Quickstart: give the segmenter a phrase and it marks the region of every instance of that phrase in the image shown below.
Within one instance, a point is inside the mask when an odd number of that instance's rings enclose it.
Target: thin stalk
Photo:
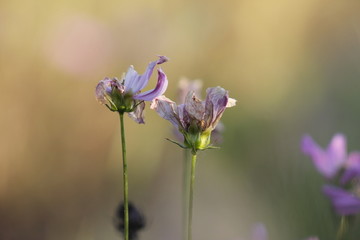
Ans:
[[[183,152],[183,199],[183,207],[182,205],[183,213],[183,217],[182,215],[183,221],[183,239],[186,240],[187,234],[187,224],[186,226],[187,220],[187,213],[189,205],[188,198],[189,200],[189,196],[190,172],[190,164],[189,153],[188,149],[184,149]]]
[[[124,205],[124,238],[125,240],[129,240],[129,220],[128,201],[128,176],[127,169],[126,150],[125,134],[124,123],[124,113],[120,113],[120,117],[121,135],[122,148],[123,168],[123,185]]]
[[[195,176],[196,158],[196,153],[192,153],[191,168],[191,175],[189,197],[188,217],[188,221],[187,236],[188,234],[187,240],[191,240],[192,238],[192,221],[193,203],[193,198],[194,188]]]
[[[346,216],[341,216],[340,224],[337,232],[337,238],[335,239],[340,240],[344,239],[344,236],[347,230],[347,227]]]

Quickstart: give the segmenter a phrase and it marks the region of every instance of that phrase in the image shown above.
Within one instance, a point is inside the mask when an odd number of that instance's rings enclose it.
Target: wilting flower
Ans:
[[[338,214],[343,216],[348,215],[354,215],[358,213],[360,213],[360,195],[356,195],[356,193],[353,193],[337,187],[327,185],[323,187],[323,191],[325,195],[329,197],[333,206]]]
[[[166,90],[168,83],[165,73],[159,68],[158,71],[158,79],[156,87],[154,89],[141,93],[141,90],[147,85],[150,78],[156,65],[166,62],[168,59],[161,55],[158,60],[150,63],[147,68],[144,74],[140,75],[135,71],[133,66],[130,66],[126,74],[120,81],[116,78],[105,78],[98,83],[95,93],[98,101],[107,106],[112,111],[116,111],[120,113],[127,112],[132,119],[139,123],[144,123],[143,112],[145,105],[144,101],[151,101],[155,98],[162,95]]]
[[[207,91],[206,101],[202,101],[197,98],[193,92],[188,93],[184,104],[176,105],[176,103],[164,96],[160,96],[152,101],[151,108],[156,110],[161,117],[171,122],[184,136],[184,143],[186,148],[191,148],[194,153],[198,150],[203,150],[208,148],[210,143],[210,133],[214,130],[226,108],[229,107],[235,106],[236,100],[228,97],[228,91],[220,87],[216,87],[212,88],[208,88]]]
[[[179,82],[178,87],[178,92],[177,96],[179,104],[180,103],[185,103],[186,97],[189,92],[194,92],[195,96],[201,97],[201,91],[203,83],[201,80],[193,80],[191,81],[186,78],[182,78]],[[211,133],[211,138],[213,143],[221,143],[222,141],[222,134],[224,131],[224,125],[219,121],[215,128]],[[184,139],[183,135],[179,131],[177,127],[176,127],[174,131],[174,134],[178,140],[183,141]]]
[[[319,147],[313,140],[309,135],[305,135],[302,140],[302,148],[303,152],[311,157],[313,161],[315,166],[320,173],[327,178],[333,178],[337,174],[339,169],[343,166],[347,159],[346,141],[345,137],[341,134],[336,134],[332,139],[326,150]]]

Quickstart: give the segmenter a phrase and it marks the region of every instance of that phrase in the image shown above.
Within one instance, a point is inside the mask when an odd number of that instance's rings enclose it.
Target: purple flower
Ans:
[[[325,195],[329,197],[333,206],[338,214],[343,216],[348,215],[354,215],[358,213],[360,213],[360,196],[337,187],[327,185],[323,187],[323,191]]]
[[[191,81],[186,78],[182,78],[179,82],[178,87],[178,93],[177,95],[179,104],[180,103],[185,103],[186,97],[189,92],[194,92],[195,96],[200,96],[203,83],[201,80],[193,80]],[[212,132],[211,134],[211,138],[212,142],[217,143],[221,143],[222,141],[222,134],[224,131],[224,125],[220,122],[219,121],[215,128]],[[179,131],[177,127],[176,127],[174,131],[174,134],[179,141],[183,141],[184,139],[183,135]]]
[[[188,93],[184,104],[176,105],[176,103],[164,96],[160,96],[152,101],[151,108],[156,110],[161,117],[171,122],[184,136],[184,142],[187,148],[190,148],[194,151],[207,149],[210,143],[210,133],[214,130],[226,108],[229,107],[235,106],[236,100],[229,98],[228,91],[220,87],[216,87],[212,88],[208,88],[207,93],[206,100],[202,101],[195,96],[194,92],[190,92]]]
[[[319,147],[313,140],[309,135],[305,135],[302,140],[302,148],[303,152],[311,157],[313,161],[315,166],[320,173],[327,178],[332,178],[336,175],[338,171],[344,164],[347,158],[346,147],[346,141],[345,137],[341,134],[336,134],[332,139],[326,150]]]
[[[345,164],[345,171],[340,180],[342,184],[346,184],[349,181],[356,178],[360,178],[360,152],[354,152],[350,153],[347,161]]]
[[[141,93],[141,90],[147,85],[155,67],[157,64],[161,64],[169,60],[164,56],[159,56],[159,59],[150,63],[144,73],[140,75],[135,71],[133,66],[130,66],[126,74],[120,81],[116,78],[110,79],[111,78],[106,78],[100,81],[96,87],[95,94],[99,102],[106,105],[111,111],[117,111],[121,113],[128,112],[130,117],[138,123],[144,123],[143,116],[143,110],[145,106],[143,101],[151,101],[155,98],[162,95],[165,92],[168,85],[168,81],[164,72],[159,67],[158,72],[158,80],[155,88],[151,90]]]

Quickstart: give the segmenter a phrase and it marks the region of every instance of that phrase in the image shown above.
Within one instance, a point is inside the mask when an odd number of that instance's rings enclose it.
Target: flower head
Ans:
[[[203,84],[204,83],[200,80],[188,80],[187,78],[183,78],[179,81],[178,88],[178,92],[177,96],[179,104],[180,103],[185,103],[186,98],[188,93],[190,92],[194,92],[194,94],[198,97],[200,97]],[[211,141],[217,143],[221,143],[222,141],[222,134],[224,131],[224,125],[219,121],[214,130],[211,133]],[[179,131],[177,127],[174,130],[174,134],[178,140],[183,141],[184,139],[183,135]]]
[[[229,107],[235,106],[236,100],[228,97],[228,91],[220,87],[216,87],[212,88],[208,88],[207,91],[206,101],[202,101],[195,96],[194,92],[189,92],[186,97],[184,104],[176,105],[176,103],[164,96],[160,96],[152,101],[151,108],[156,110],[161,117],[169,121],[183,134],[185,146],[192,149],[195,153],[198,150],[203,150],[208,148],[210,143],[210,133],[214,130],[226,108]]]
[[[144,123],[143,116],[143,110],[145,106],[143,101],[151,101],[155,98],[163,94],[167,88],[168,82],[166,75],[159,67],[158,71],[158,80],[155,88],[151,90],[141,93],[141,90],[147,85],[155,67],[157,64],[161,64],[169,60],[163,56],[159,56],[159,59],[150,63],[144,73],[140,75],[136,72],[133,66],[130,66],[127,72],[120,81],[116,78],[106,78],[100,81],[96,87],[95,94],[99,102],[106,105],[111,111],[116,111],[121,113],[128,112],[131,118],[140,123]]]
[[[319,147],[309,135],[305,135],[302,140],[302,148],[303,152],[311,157],[313,161],[315,166],[320,173],[327,178],[332,178],[336,175],[338,171],[344,164],[347,159],[346,141],[345,137],[341,134],[336,134],[332,139],[326,150]]]

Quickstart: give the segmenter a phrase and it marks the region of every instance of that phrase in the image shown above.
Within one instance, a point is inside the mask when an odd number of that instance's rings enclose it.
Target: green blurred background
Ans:
[[[237,106],[226,111],[222,119],[226,129],[221,150],[201,152],[198,163],[194,217],[194,240],[227,240],[248,239],[254,222],[262,222],[267,226],[271,240],[302,239],[315,234],[323,240],[335,239],[337,220],[331,211],[329,202],[321,193],[322,179],[313,167],[310,159],[301,153],[299,145],[303,133],[309,133],[324,147],[335,132],[347,134],[350,150],[360,149],[360,93],[360,2],[356,0],[312,0],[292,1],[288,0],[170,1],[161,0],[149,1],[33,1],[0,1],[0,104],[1,108],[0,129],[0,240],[84,240],[121,239],[120,234],[113,228],[115,211],[122,197],[122,179],[119,125],[118,116],[96,102],[94,92],[97,82],[106,76],[120,76],[132,64],[140,73],[159,54],[169,57],[170,61],[162,66],[169,79],[168,97],[175,98],[180,77],[203,79],[205,88],[220,85],[230,91],[230,96],[238,100]],[[171,125],[146,106],[146,125],[137,125],[127,117],[126,124],[130,178],[130,198],[147,217],[147,227],[140,235],[140,239],[181,240],[181,200],[182,150],[163,139],[173,136]],[[359,240],[360,233],[354,230],[352,239]],[[148,88],[155,86],[154,76]]]

